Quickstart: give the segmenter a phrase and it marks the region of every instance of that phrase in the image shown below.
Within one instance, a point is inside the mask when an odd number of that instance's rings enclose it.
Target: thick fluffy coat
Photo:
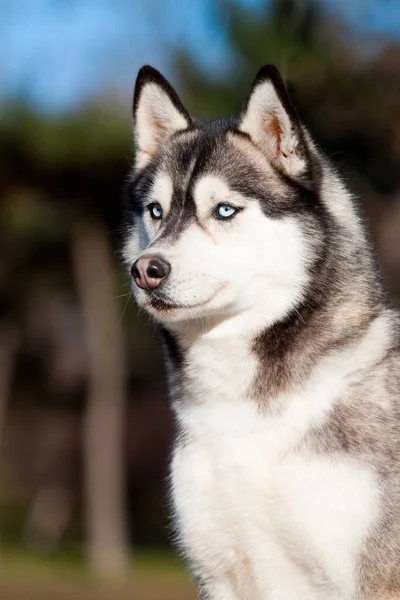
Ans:
[[[388,307],[374,256],[354,200],[297,117],[277,70],[267,65],[258,74],[239,118],[207,122],[192,119],[167,81],[156,70],[145,66],[138,75],[134,99],[135,167],[128,184],[127,232],[123,258],[132,270],[134,294],[139,305],[151,314],[163,336],[177,430],[171,469],[172,502],[178,541],[204,600],[377,600],[400,598],[400,368],[398,315]]]

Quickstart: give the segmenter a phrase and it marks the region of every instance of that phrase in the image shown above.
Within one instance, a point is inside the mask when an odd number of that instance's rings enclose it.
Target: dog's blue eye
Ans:
[[[227,204],[221,204],[217,206],[217,214],[218,218],[223,219],[228,219],[232,217],[236,214],[238,209],[234,207]]]
[[[161,219],[163,215],[163,211],[161,205],[158,203],[153,203],[148,206],[148,207],[151,217],[155,220],[159,220]]]

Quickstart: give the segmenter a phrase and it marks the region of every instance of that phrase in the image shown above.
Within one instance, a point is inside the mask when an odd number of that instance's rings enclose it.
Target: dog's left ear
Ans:
[[[255,145],[261,149],[272,164],[292,179],[301,181],[306,184],[310,178],[309,165],[309,154],[299,120],[290,100],[286,89],[278,70],[273,65],[265,65],[258,73],[244,107],[240,120],[239,129],[248,134]]]

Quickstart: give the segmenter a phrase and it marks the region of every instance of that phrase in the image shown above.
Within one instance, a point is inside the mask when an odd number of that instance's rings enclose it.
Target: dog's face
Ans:
[[[304,133],[290,105],[278,73],[271,67],[262,69],[258,75],[241,116],[235,121],[196,122],[189,116],[172,88],[157,71],[145,66],[140,72],[136,85],[134,105],[134,127],[136,147],[136,164],[128,189],[128,231],[124,251],[125,260],[132,273],[133,291],[138,304],[164,324],[182,323],[213,316],[222,319],[241,314],[266,325],[281,319],[302,300],[316,262],[321,239],[321,229],[318,225],[318,203],[314,189],[309,146]]]

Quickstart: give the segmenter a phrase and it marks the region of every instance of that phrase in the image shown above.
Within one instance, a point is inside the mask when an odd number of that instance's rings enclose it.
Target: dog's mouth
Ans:
[[[175,310],[185,308],[189,308],[189,306],[181,304],[174,303],[161,297],[152,296],[147,304],[152,308],[158,311],[164,311]]]
[[[176,303],[165,297],[159,293],[152,293],[146,305],[148,307],[154,311],[164,313],[180,310],[188,310],[203,307],[212,301],[217,294],[221,290],[218,290],[210,296],[207,300],[195,303],[190,304],[182,303]]]

